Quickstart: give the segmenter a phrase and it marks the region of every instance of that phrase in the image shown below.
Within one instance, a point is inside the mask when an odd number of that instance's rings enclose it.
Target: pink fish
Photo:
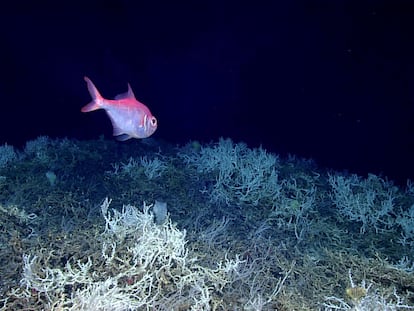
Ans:
[[[103,98],[93,83],[88,77],[84,77],[90,94],[93,100],[81,109],[82,112],[87,112],[101,109],[105,110],[111,121],[113,126],[113,135],[118,137],[116,139],[123,141],[132,138],[146,138],[152,135],[157,128],[157,120],[151,113],[147,106],[138,101],[135,97],[129,83],[127,92],[116,96],[114,100],[110,100]]]

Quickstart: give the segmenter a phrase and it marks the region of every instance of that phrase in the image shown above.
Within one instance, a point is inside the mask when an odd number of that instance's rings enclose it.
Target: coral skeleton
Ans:
[[[186,306],[192,306],[191,310],[209,310],[215,295],[221,291],[227,284],[232,283],[242,261],[237,257],[233,260],[225,258],[212,268],[199,265],[196,258],[190,256],[186,248],[185,231],[178,230],[169,219],[162,225],[156,225],[150,212],[151,205],[144,204],[142,212],[130,205],[123,206],[122,211],[109,210],[110,200],[105,199],[101,207],[102,214],[105,220],[105,229],[102,235],[102,259],[104,263],[103,269],[89,256],[85,261],[69,262],[62,268],[55,268],[41,265],[42,260],[35,255],[24,254],[23,259],[23,271],[20,290],[13,294],[18,297],[30,296],[35,292],[47,300],[46,305],[52,309],[79,310],[136,310],[140,309],[177,310]]]

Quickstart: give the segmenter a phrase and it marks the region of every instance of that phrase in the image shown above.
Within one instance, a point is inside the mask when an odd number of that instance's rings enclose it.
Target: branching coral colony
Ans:
[[[172,310],[208,310],[225,286],[232,283],[237,277],[239,266],[242,262],[237,256],[233,261],[226,258],[215,267],[210,268],[199,265],[196,258],[189,256],[185,246],[185,233],[178,230],[169,220],[164,224],[159,226],[154,223],[153,216],[150,212],[151,205],[144,204],[143,212],[130,205],[124,206],[121,212],[108,210],[110,202],[107,198],[100,207],[106,223],[102,239],[102,256],[105,265],[98,266],[89,258],[83,262],[67,262],[64,268],[56,268],[41,266],[38,256],[24,255],[23,275],[20,288],[13,291],[9,297],[3,300],[3,310],[8,310],[17,299],[25,300],[37,295],[42,309],[69,310],[136,310],[141,309]]]
[[[403,299],[397,294],[395,290],[391,293],[387,295],[383,295],[372,289],[371,290],[372,284],[367,285],[364,279],[360,285],[356,285],[352,277],[351,270],[348,272],[350,286],[346,288],[345,292],[348,299],[344,299],[335,297],[326,297],[326,301],[323,305],[325,306],[325,310],[331,311],[336,310],[351,310],[360,311],[383,310],[391,311],[396,310],[410,310],[414,309],[414,306],[410,306],[404,303]]]
[[[200,153],[179,153],[179,155],[187,164],[195,167],[199,173],[216,173],[214,186],[210,194],[210,199],[213,203],[224,202],[229,205],[232,204],[251,204],[256,206],[260,203],[269,202],[276,197],[279,193],[281,186],[278,181],[278,177],[277,170],[279,166],[278,158],[268,153],[263,148],[249,149],[244,143],[235,144],[229,139],[220,139],[220,141],[214,145],[201,148]]]
[[[244,144],[225,139],[205,146],[195,143],[178,148],[165,144],[149,147],[145,145],[119,145],[107,140],[91,141],[53,140],[44,136],[26,144],[23,152],[6,145],[0,151],[0,310],[276,310],[396,310],[412,308],[414,298],[414,186],[409,182],[405,192],[385,179],[374,175],[365,177],[322,170],[310,161],[294,158],[282,159],[260,148],[250,149]],[[140,209],[122,203],[160,200],[169,204],[159,211],[160,219],[153,217],[161,206],[144,204]],[[50,171],[56,174],[58,182],[50,183],[44,175]],[[105,196],[113,197],[111,208],[109,199],[97,204]]]

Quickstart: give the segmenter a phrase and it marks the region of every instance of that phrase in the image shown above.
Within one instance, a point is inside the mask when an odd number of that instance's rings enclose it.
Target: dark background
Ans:
[[[90,77],[105,98],[111,98],[126,91],[129,81],[137,98],[148,106],[160,123],[153,137],[175,143],[184,143],[190,140],[211,141],[221,136],[247,142],[251,146],[262,146],[281,155],[291,154],[316,160],[320,165],[365,175],[369,172],[383,174],[404,184],[407,178],[414,178],[414,13],[413,1],[345,1],[337,0],[315,1],[141,1],[137,0],[89,1],[80,2],[44,1],[20,1],[0,5],[0,106],[0,144],[8,143],[20,147],[27,141],[41,135],[82,139],[96,138],[101,134],[111,137],[111,123],[103,111],[84,114],[79,109],[91,100],[82,76]]]

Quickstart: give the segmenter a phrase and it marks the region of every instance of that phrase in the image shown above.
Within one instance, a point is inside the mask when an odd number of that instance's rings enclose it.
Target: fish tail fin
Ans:
[[[102,108],[103,100],[103,98],[93,83],[89,78],[85,76],[84,79],[87,83],[87,86],[90,94],[92,98],[92,101],[81,109],[82,112],[88,112],[100,109]]]

